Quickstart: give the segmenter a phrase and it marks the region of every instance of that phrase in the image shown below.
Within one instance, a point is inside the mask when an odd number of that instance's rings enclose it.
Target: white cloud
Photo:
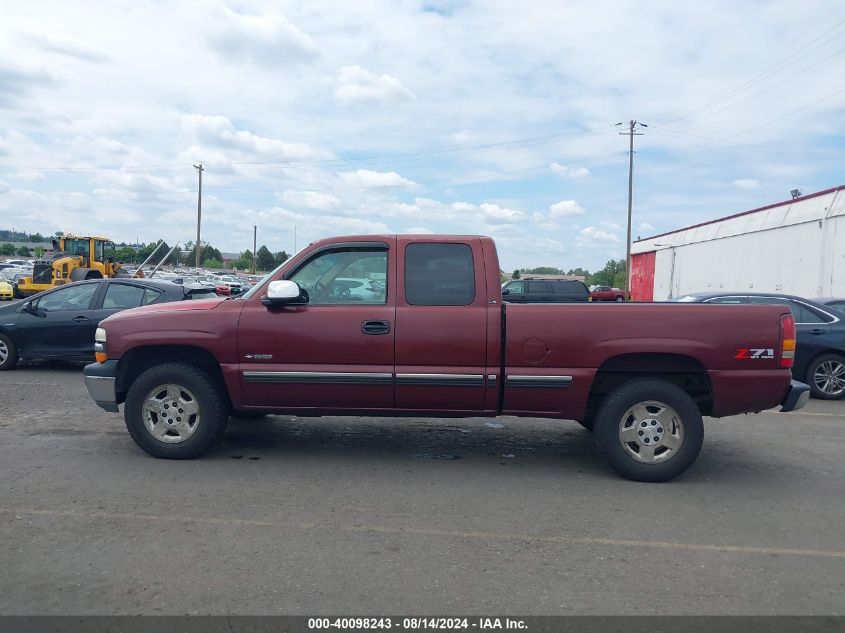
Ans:
[[[345,172],[339,172],[338,175],[345,184],[351,186],[365,188],[370,187],[374,188],[383,187],[397,187],[412,188],[416,186],[416,183],[401,176],[397,173],[393,171],[389,172],[381,172],[364,169],[359,169],[355,171]]]
[[[88,46],[82,43],[70,40],[49,37],[41,33],[27,32],[22,35],[28,43],[46,52],[54,53],[74,58],[83,61],[98,63],[103,63],[109,61],[109,57],[102,52]]]
[[[185,154],[193,159],[213,162],[213,157],[222,156],[235,161],[253,159],[287,161],[328,157],[329,153],[313,148],[305,143],[284,141],[258,135],[247,130],[237,129],[228,117],[217,115],[207,115],[193,114],[182,116],[182,126],[194,141],[194,145],[187,149]],[[213,153],[212,160],[208,160],[208,153]]]
[[[340,206],[341,202],[337,197],[331,195],[313,191],[301,191],[285,190],[281,196],[281,199],[291,205],[326,211],[334,209]]]
[[[421,227],[417,226],[418,227],[410,227],[403,230],[402,233],[409,234],[435,234],[431,229],[425,227]]]
[[[396,78],[386,74],[379,75],[360,66],[342,66],[338,72],[337,83],[334,93],[335,99],[340,103],[346,105],[357,103],[394,100],[413,100],[417,97]]]
[[[0,194],[3,194],[9,192],[11,188],[10,187],[5,181],[1,180],[0,181]]]
[[[756,190],[760,188],[760,184],[757,179],[749,178],[745,178],[743,179],[737,179],[733,180],[733,185],[737,188],[743,190]]]
[[[555,219],[561,219],[569,217],[580,216],[585,214],[586,210],[582,207],[574,200],[563,200],[550,206],[549,217]]]
[[[585,244],[590,243],[619,243],[621,240],[619,236],[606,230],[600,229],[593,226],[588,226],[581,230],[579,237],[580,241]]]
[[[317,46],[309,36],[301,31],[280,14],[262,15],[247,15],[235,12],[223,6],[218,15],[219,24],[208,37],[211,45],[224,61],[249,63],[270,69],[314,59],[318,54]]]
[[[464,129],[459,132],[453,133],[452,138],[455,142],[463,144],[472,140],[476,137],[470,130]]]
[[[553,172],[562,177],[567,177],[575,179],[587,177],[591,174],[590,170],[585,167],[578,167],[574,169],[556,162],[552,162],[549,166]]]
[[[639,225],[639,229],[642,231],[653,231],[656,227],[647,222],[643,222]]]

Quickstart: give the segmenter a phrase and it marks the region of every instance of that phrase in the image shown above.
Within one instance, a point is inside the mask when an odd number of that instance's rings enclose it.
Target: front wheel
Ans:
[[[145,371],[133,382],[127,394],[124,413],[126,426],[131,436],[141,449],[156,457],[172,459],[191,459],[207,451],[224,433],[228,417],[229,409],[220,387],[209,375],[196,367],[180,363],[168,363],[152,367]]]
[[[659,379],[642,379],[625,383],[607,395],[602,402],[595,417],[594,434],[598,449],[616,472],[629,479],[646,482],[659,482],[671,480],[689,468],[698,456],[703,443],[703,423],[700,411],[690,396],[675,385]]]
[[[617,302],[624,302],[624,298],[621,296],[617,296],[615,300]]]
[[[0,371],[13,369],[18,364],[18,353],[13,340],[7,334],[0,334]]]
[[[808,369],[807,381],[810,385],[813,397],[820,399],[833,400],[842,398],[845,393],[845,358],[835,354],[824,354],[813,361]]]

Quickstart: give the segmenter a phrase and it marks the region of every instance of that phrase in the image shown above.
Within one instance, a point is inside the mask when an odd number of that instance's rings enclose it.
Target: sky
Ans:
[[[629,137],[620,134],[632,119],[646,124],[635,138],[632,238],[644,237],[786,199],[795,187],[807,193],[845,184],[845,7],[834,1],[746,1],[679,2],[458,0],[252,1],[85,2],[0,0],[0,227],[49,234],[58,231],[101,234],[120,242],[186,242],[196,238],[197,164],[203,163],[202,238],[224,252],[251,249],[253,226],[258,226],[258,244],[290,252],[313,240],[334,235],[382,233],[488,234],[496,239],[503,269],[541,266],[601,268],[608,259],[625,257]]]

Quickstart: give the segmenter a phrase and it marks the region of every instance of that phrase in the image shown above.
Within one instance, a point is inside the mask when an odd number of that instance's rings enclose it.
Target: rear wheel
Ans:
[[[0,334],[0,371],[13,369],[18,364],[18,353],[13,340],[7,334]]]
[[[174,459],[188,459],[196,457],[208,450],[223,435],[228,419],[228,405],[217,383],[207,374],[196,367],[180,363],[169,363],[152,367],[140,375],[132,384],[127,394],[124,415],[127,428],[132,438],[143,450],[156,457]]]
[[[832,400],[842,398],[845,393],[845,358],[835,354],[824,354],[813,361],[808,369],[807,376],[807,381],[810,385],[813,397],[820,399]]]
[[[697,458],[703,443],[703,423],[700,411],[690,396],[675,385],[659,379],[642,379],[625,383],[607,395],[602,402],[595,417],[594,434],[598,449],[616,471],[623,476],[636,481],[653,482],[667,481],[683,473]]]
[[[617,296],[615,300],[617,302],[624,302],[624,298],[621,296]]]

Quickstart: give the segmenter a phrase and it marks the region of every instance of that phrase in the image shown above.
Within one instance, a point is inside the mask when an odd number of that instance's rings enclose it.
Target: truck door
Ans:
[[[421,242],[399,237],[397,277],[402,281],[402,290],[397,298],[396,317],[396,408],[434,412],[446,410],[452,413],[478,413],[484,408],[484,400],[487,358],[487,292],[484,273],[484,259],[480,240],[453,243],[442,241]]]
[[[300,264],[286,274],[286,278],[297,282],[310,296],[306,305],[265,307],[258,296],[248,298],[241,314],[238,331],[239,364],[245,405],[280,408],[311,408],[315,410],[339,412],[390,410],[394,405],[393,382],[395,322],[395,263],[395,238],[377,242],[348,242],[328,245],[313,252]]]

